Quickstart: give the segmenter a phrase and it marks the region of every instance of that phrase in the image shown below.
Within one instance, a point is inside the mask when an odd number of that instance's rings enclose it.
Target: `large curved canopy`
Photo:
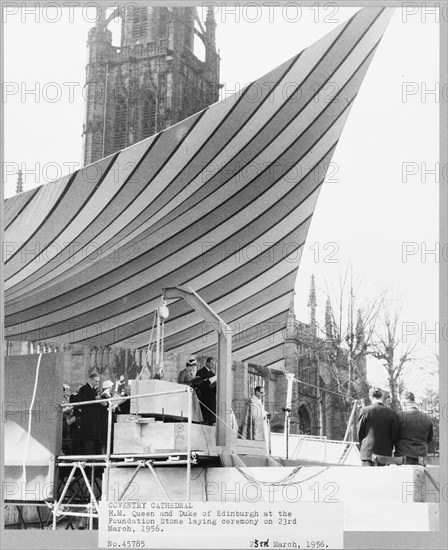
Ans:
[[[137,348],[146,346],[163,287],[189,285],[234,329],[233,358],[268,366],[280,366],[283,359],[283,335],[300,259],[318,196],[348,113],[390,16],[390,10],[371,8],[362,10],[325,37],[241,91],[162,132],[61,179],[8,199],[5,204],[6,230],[5,299],[6,333],[9,340],[79,343]],[[165,325],[165,350],[205,353],[215,342],[215,334],[185,302],[178,301],[170,305],[170,316]]]

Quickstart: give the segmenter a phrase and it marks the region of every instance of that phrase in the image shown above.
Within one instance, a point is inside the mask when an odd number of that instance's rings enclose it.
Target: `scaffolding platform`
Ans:
[[[187,464],[188,452],[179,452],[175,450],[165,452],[154,453],[118,454],[111,454],[109,458],[110,463],[110,467],[122,467],[131,466],[141,461],[151,461],[154,466],[183,464]],[[104,467],[106,465],[107,455],[62,455],[57,457],[57,467],[67,467],[77,462],[81,462],[88,466],[100,466]],[[190,463],[193,465],[200,465],[205,462],[209,463],[219,461],[219,453],[209,453],[193,449],[190,453]]]

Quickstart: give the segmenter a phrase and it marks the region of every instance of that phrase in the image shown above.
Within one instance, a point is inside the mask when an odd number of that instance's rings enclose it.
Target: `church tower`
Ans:
[[[90,29],[88,37],[88,63],[86,69],[85,95],[86,99],[83,132],[83,163],[86,165],[146,138],[198,112],[219,99],[219,55],[216,49],[215,32],[216,24],[212,8],[208,8],[205,23],[201,22],[196,7],[137,7],[134,2],[117,8],[106,17],[106,10],[99,10],[101,14],[94,28]],[[117,18],[121,18],[121,43],[119,47],[112,45],[112,33],[108,28],[109,23]],[[195,51],[195,35],[203,42],[202,60]]]

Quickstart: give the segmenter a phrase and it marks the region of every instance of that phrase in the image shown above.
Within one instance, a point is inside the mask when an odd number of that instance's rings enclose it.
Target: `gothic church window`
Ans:
[[[305,405],[301,405],[298,409],[299,429],[299,433],[305,435],[311,435],[311,420],[309,412]]]
[[[327,434],[327,415],[330,411],[328,410],[327,397],[325,390],[326,385],[322,377],[319,376],[318,380],[319,380],[318,384],[320,389],[320,399],[319,406],[320,414],[321,434]]]
[[[156,130],[155,123],[156,125],[156,102],[153,94],[148,94],[145,98],[142,105],[142,139],[146,138],[154,134]]]
[[[159,21],[158,23],[159,27],[159,31],[158,29],[159,36],[164,38],[167,32],[167,23],[168,13],[167,8],[161,8],[159,14]]]
[[[133,16],[132,37],[135,38],[142,38],[146,35],[148,26],[148,17],[147,8],[136,8]]]
[[[139,37],[140,33],[140,24],[139,9],[137,8],[136,12],[134,15],[133,19],[132,34],[133,38],[135,38]]]
[[[308,359],[307,357],[301,357],[299,360],[299,380],[305,384],[310,384],[311,382],[311,373],[312,365]]]
[[[147,8],[141,8],[140,27],[140,34],[141,38],[143,38],[147,35],[148,29],[148,17]]]
[[[118,96],[115,103],[114,124],[114,146],[116,150],[124,148],[126,145],[127,112],[127,107],[126,102],[123,96]]]
[[[192,111],[192,101],[188,93],[187,88],[185,85],[183,100],[182,98],[182,106],[181,117],[183,118],[187,118]]]

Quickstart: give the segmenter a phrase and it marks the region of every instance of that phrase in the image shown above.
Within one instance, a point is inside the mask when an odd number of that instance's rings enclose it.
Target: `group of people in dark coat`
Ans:
[[[85,385],[81,386],[76,394],[69,395],[70,387],[64,383],[64,401],[72,403],[72,407],[64,407],[63,437],[64,445],[63,452],[67,454],[82,455],[97,455],[106,453],[108,426],[108,402],[86,404],[81,406],[81,402],[95,401],[112,397],[118,395],[127,396],[123,375],[117,382],[115,391],[113,381],[105,380],[100,391],[100,378],[98,373],[93,372]],[[194,356],[191,356],[183,370],[179,374],[178,382],[190,385],[194,388],[198,397],[204,422],[210,425],[216,424],[216,376],[214,370],[216,366],[216,362],[213,357],[207,358],[205,366],[195,373],[197,362]],[[116,414],[130,414],[130,399],[121,402],[117,401],[114,405],[112,423],[112,442],[113,440],[113,425],[116,420]]]
[[[374,466],[373,454],[390,457],[393,453],[395,457],[404,457],[406,464],[419,464],[419,457],[427,457],[428,445],[433,440],[433,424],[430,416],[420,411],[415,404],[415,395],[409,391],[402,392],[400,399],[402,410],[397,413],[383,404],[383,393],[380,388],[374,387],[369,390],[369,397],[371,401],[371,405],[362,408],[358,423],[358,432],[360,447],[360,455],[363,466]]]
[[[102,383],[102,387],[100,391],[100,376],[94,371],[89,377],[88,382],[82,386],[76,394],[70,396],[70,403],[73,403],[73,408],[65,408],[71,410],[75,421],[67,430],[67,424],[68,413],[64,411],[64,433],[69,435],[71,442],[70,449],[73,454],[96,455],[106,453],[108,426],[108,402],[79,405],[83,402],[107,399],[115,395],[114,384],[110,379]],[[130,400],[126,400],[121,403],[117,401],[113,406],[112,429],[116,418],[116,413],[129,414]],[[118,393],[123,396],[127,395],[121,378],[117,385]]]
[[[369,390],[370,405],[362,408],[358,422],[358,432],[360,447],[360,456],[363,466],[374,466],[372,455],[404,457],[406,464],[419,464],[419,457],[427,457],[428,445],[433,440],[433,426],[431,417],[417,408],[414,395],[411,391],[403,391],[400,397],[402,410],[397,413],[383,404],[383,393],[380,388],[374,387]],[[91,455],[106,453],[107,441],[108,411],[107,402],[76,407],[76,403],[109,398],[114,395],[113,382],[104,381],[101,392],[99,388],[100,378],[95,372],[90,375],[87,383],[79,389],[78,394],[68,397],[73,406],[64,411],[65,434],[69,433],[72,440],[72,453]],[[178,382],[190,385],[195,389],[199,399],[203,419],[206,424],[213,425],[216,421],[216,361],[211,357],[207,358],[205,366],[194,373],[197,363],[193,355],[188,361],[184,370],[179,373]],[[118,403],[114,406],[113,417],[114,422],[117,411],[123,414],[129,413],[130,401],[126,400],[122,403]],[[122,379],[119,393],[125,395]],[[64,384],[64,398],[68,399],[67,388]]]

